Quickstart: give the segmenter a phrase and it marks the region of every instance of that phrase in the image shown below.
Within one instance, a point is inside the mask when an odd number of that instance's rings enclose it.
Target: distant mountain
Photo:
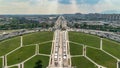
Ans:
[[[101,13],[108,14],[120,14],[120,10],[106,10],[108,11],[104,11]]]

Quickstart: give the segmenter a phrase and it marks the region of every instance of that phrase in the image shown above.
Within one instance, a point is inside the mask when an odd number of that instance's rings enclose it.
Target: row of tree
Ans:
[[[120,27],[112,27],[108,25],[104,24],[106,25],[93,25],[81,24],[76,23],[72,25],[68,25],[69,27],[74,28],[89,29],[98,30],[107,31],[116,32],[120,32]]]
[[[29,29],[34,28],[47,28],[55,26],[54,25],[54,23],[49,23],[45,22],[39,23],[39,21],[29,20],[22,18],[23,19],[18,19],[14,18],[16,19],[11,20],[9,24],[6,24],[0,25],[0,30],[4,30],[13,29],[24,29],[24,28],[28,29],[29,27]]]

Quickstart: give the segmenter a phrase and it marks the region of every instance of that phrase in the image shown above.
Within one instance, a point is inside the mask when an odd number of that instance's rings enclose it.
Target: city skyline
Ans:
[[[12,1],[8,0],[0,0],[0,10],[1,8],[0,14],[63,14],[78,13],[120,13],[120,8],[119,10],[120,5],[120,1],[118,0],[10,0]]]

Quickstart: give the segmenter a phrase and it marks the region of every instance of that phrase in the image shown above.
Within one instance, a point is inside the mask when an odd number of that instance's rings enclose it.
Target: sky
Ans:
[[[79,13],[85,13],[83,14],[90,13],[120,13],[120,0],[0,0],[0,14],[64,14]]]

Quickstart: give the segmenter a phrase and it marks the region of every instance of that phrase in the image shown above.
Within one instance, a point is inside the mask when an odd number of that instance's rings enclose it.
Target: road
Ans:
[[[54,28],[57,29],[67,29],[68,28],[66,19],[62,16],[61,17],[60,15],[55,23]]]
[[[67,25],[67,24],[63,22],[66,22],[64,18],[65,17],[60,16],[56,22],[56,26],[55,24],[56,29],[54,33],[53,43],[52,44],[52,48],[50,60],[48,68],[71,68],[71,61],[69,49],[68,34],[67,30],[62,30],[60,26],[62,26],[64,24],[63,28],[64,27],[68,26]]]

